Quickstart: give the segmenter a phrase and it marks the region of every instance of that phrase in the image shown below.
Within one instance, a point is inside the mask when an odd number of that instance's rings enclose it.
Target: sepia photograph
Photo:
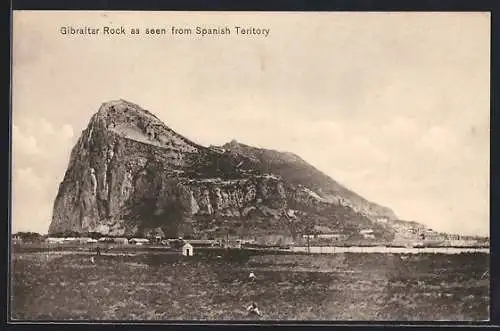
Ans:
[[[8,317],[13,322],[57,322],[242,321],[264,323],[268,321],[429,321],[478,322],[490,320],[490,12],[204,12],[172,11],[15,11],[12,15],[11,197]]]

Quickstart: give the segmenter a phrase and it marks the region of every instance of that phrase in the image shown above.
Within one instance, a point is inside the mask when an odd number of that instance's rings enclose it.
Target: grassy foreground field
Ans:
[[[11,315],[13,319],[30,320],[249,320],[244,307],[252,301],[257,302],[263,313],[262,320],[487,320],[489,316],[489,278],[480,278],[489,268],[489,254],[467,254],[449,255],[427,254],[406,255],[349,253],[330,255],[271,255],[253,256],[246,262],[182,257],[176,254],[142,252],[127,256],[114,254],[97,256],[95,265],[89,264],[89,254],[83,252],[13,253]],[[258,280],[253,284],[246,279],[251,270],[255,272]]]

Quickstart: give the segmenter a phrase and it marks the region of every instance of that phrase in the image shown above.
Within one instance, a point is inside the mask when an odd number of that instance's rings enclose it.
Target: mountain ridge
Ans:
[[[356,203],[362,203],[374,206],[378,209],[382,209],[382,215],[376,215],[379,216],[385,216],[392,220],[398,219],[395,213],[387,207],[382,206],[367,199],[344,186],[310,164],[298,155],[294,153],[286,151],[280,151],[272,149],[262,148],[258,148],[240,143],[235,140],[225,144],[221,147],[241,153],[242,150],[253,155],[270,153],[278,157],[279,161],[282,163],[296,162],[303,169],[299,169],[298,173],[302,172],[300,170],[308,172],[315,172],[320,178],[317,183],[325,181],[329,184],[335,187],[326,190],[325,194],[329,194],[335,196],[328,199],[332,202],[335,202],[336,195],[340,194],[348,198],[357,200]],[[269,164],[268,167],[270,167],[272,172],[280,173],[279,169]],[[298,183],[305,185],[306,180],[297,180]],[[326,189],[323,186],[318,188],[322,191]]]
[[[171,236],[189,232],[204,236],[211,231],[216,234],[225,231],[258,232],[264,235],[281,234],[296,237],[314,225],[329,225],[339,231],[356,231],[366,226],[379,227],[374,220],[379,217],[398,219],[390,208],[371,202],[340,184],[293,153],[253,147],[233,140],[220,146],[202,146],[170,128],[151,112],[123,99],[103,103],[91,119],[72,150],[69,163],[55,200],[49,233],[70,230],[109,233],[144,233],[158,230]],[[381,236],[387,235],[387,231],[380,228]]]

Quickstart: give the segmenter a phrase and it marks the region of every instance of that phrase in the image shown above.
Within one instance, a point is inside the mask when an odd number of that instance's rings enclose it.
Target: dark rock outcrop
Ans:
[[[105,103],[93,117],[73,148],[67,170],[54,203],[53,218],[48,233],[69,231],[92,232],[115,235],[146,235],[152,231],[159,231],[169,237],[181,235],[215,236],[227,233],[253,236],[279,234],[294,237],[316,226],[324,226],[346,233],[354,233],[367,226],[374,228],[378,226],[374,219],[381,216],[396,220],[394,213],[389,209],[370,202],[344,187],[316,169],[294,154],[255,148],[233,141],[223,146],[200,146],[170,129],[151,113],[130,102],[119,100]]]

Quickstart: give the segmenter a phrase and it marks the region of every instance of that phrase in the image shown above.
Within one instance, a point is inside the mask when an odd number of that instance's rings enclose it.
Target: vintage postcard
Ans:
[[[17,321],[488,321],[490,317],[489,258],[490,13],[476,12],[210,12],[14,11],[12,52],[12,197],[9,319]]]

